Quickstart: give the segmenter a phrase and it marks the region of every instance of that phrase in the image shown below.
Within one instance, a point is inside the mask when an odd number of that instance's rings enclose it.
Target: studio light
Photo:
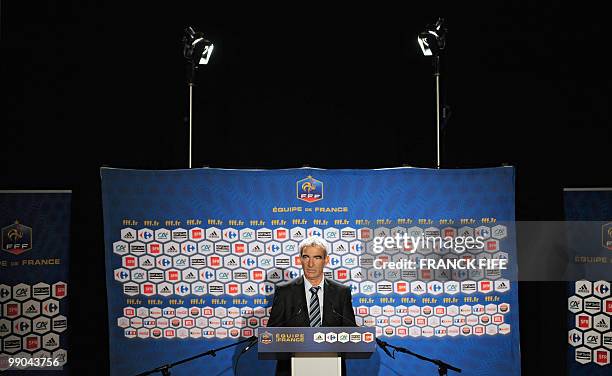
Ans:
[[[194,31],[193,27],[186,27],[183,39],[183,56],[195,65],[204,65],[208,63],[213,51],[214,46],[212,42],[204,38],[203,33]]]
[[[214,46],[213,43],[205,38],[203,33],[197,32],[191,27],[185,28],[182,40],[183,46],[183,55],[188,61],[189,65],[187,74],[189,91],[189,156],[188,165],[190,169],[192,166],[192,139],[193,117],[193,89],[195,81],[196,70],[201,65],[207,65],[212,54]]]
[[[441,108],[446,109],[445,105],[441,104],[440,91],[440,68],[441,52],[446,48],[446,42],[447,30],[443,18],[439,18],[434,25],[426,25],[425,31],[418,33],[417,38],[419,44],[424,55],[432,57],[432,63],[434,70],[436,93],[436,148],[437,154],[436,163],[436,167],[440,169],[441,161],[441,115],[446,122],[447,117]]]
[[[447,30],[444,24],[444,19],[440,17],[434,25],[427,25],[425,31],[418,34],[417,39],[422,51],[425,56],[437,56],[445,48],[446,42],[446,36]]]

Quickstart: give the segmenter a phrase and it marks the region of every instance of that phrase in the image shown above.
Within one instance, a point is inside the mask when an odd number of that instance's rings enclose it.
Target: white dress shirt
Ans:
[[[312,285],[310,281],[305,277],[304,278],[305,294],[307,302],[307,305],[309,305],[312,294],[309,289],[314,286],[320,286],[317,294],[319,302],[320,311],[321,317],[321,323],[323,323],[323,309],[324,287],[324,282],[325,278],[323,277],[321,281],[318,285]],[[308,306],[308,311],[309,309],[308,316],[310,313],[310,306]]]

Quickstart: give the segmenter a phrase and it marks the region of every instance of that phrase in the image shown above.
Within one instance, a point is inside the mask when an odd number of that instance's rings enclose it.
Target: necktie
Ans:
[[[317,293],[321,286],[313,287],[308,290],[312,293],[310,300],[309,307],[310,313],[309,311],[310,327],[321,327],[321,318],[320,305]]]

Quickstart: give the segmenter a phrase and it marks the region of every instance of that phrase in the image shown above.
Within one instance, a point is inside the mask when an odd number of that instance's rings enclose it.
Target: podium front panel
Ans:
[[[343,353],[350,357],[369,357],[375,350],[375,328],[356,327],[263,327],[258,330],[258,353],[263,354],[279,354],[315,352],[319,353],[324,352]]]

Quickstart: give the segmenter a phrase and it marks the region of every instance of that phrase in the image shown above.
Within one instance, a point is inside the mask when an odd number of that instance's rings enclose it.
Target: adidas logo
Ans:
[[[603,318],[602,320],[598,321],[596,325],[597,328],[608,328],[609,325],[607,323]]]
[[[579,289],[578,288],[578,292],[585,293],[589,293],[589,289],[588,289],[587,285],[581,285]]]

